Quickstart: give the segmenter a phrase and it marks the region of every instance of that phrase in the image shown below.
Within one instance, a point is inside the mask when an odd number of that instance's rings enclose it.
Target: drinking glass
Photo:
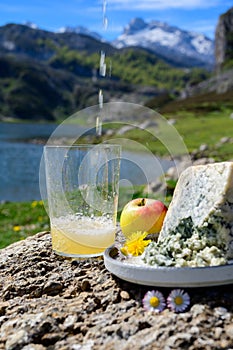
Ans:
[[[56,146],[45,146],[44,151],[45,169],[48,204],[53,249],[57,254],[69,257],[77,258],[82,257],[94,257],[102,255],[105,249],[109,246],[114,243],[115,238],[119,185],[120,161],[121,149],[120,145],[106,144],[92,145]]]

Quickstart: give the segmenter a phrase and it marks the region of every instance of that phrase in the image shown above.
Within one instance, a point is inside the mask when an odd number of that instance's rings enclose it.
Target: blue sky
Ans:
[[[56,31],[60,28],[66,26],[84,26],[93,31],[96,31],[108,40],[114,39],[122,33],[123,29],[129,22],[132,18],[141,17],[146,21],[157,20],[173,25],[177,26],[182,29],[203,33],[209,37],[214,39],[214,32],[219,16],[233,6],[233,0],[66,0],[1,0],[0,5],[0,26],[9,23],[18,23],[22,24],[28,21],[34,22],[39,28],[51,31]],[[103,8],[106,7],[106,17],[108,21],[108,25],[106,30],[103,25]]]

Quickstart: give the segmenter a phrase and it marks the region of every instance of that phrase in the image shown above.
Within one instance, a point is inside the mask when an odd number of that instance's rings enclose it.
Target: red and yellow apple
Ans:
[[[138,231],[147,232],[151,234],[157,234],[160,232],[165,216],[167,212],[167,208],[161,201],[153,199],[147,198],[136,198],[127,203],[123,209],[121,214],[120,221],[120,225],[122,232],[128,239],[132,233]]]

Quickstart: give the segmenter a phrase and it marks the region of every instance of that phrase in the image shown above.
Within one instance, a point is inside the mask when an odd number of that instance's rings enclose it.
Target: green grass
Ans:
[[[231,90],[224,93],[208,92],[189,97],[185,99],[178,99],[165,103],[165,105],[161,105],[161,101],[156,98],[153,99],[148,103],[148,107],[157,110],[168,119],[175,119],[176,122],[174,126],[182,137],[189,151],[192,152],[200,147],[200,145],[204,144],[208,145],[208,151],[203,155],[208,156],[212,156],[217,160],[227,160],[232,159],[233,153],[233,144],[231,143],[224,144],[219,146],[218,144],[221,138],[226,137],[232,138],[233,132],[233,120],[229,118],[233,110],[233,91]],[[163,156],[163,151],[161,153]]]
[[[211,112],[206,114],[202,116],[197,116],[193,113],[189,113],[185,112],[173,115],[173,118],[177,120],[175,126],[177,130],[182,137],[190,153],[191,152],[198,149],[202,144],[206,144],[209,147],[205,155],[208,156],[213,156],[217,160],[227,160],[232,159],[233,155],[233,143],[219,144],[220,138],[227,137],[231,138],[233,134],[233,121],[230,117],[232,110],[228,109],[222,112]]]
[[[0,249],[1,249],[15,242],[26,238],[39,232],[49,230],[49,218],[44,208],[42,201],[34,201],[32,202],[13,202],[5,203],[0,205]],[[121,212],[125,204],[133,198],[144,197],[156,198],[162,200],[167,206],[170,202],[175,185],[176,183],[168,182],[167,198],[161,198],[151,195],[149,196],[144,190],[145,186],[134,186],[134,188],[120,187],[118,219],[119,220]]]
[[[232,108],[225,107],[220,110],[209,111],[204,113],[197,113],[193,111],[182,111],[164,114],[164,117],[168,119],[174,119],[175,123],[174,127],[178,133],[175,137],[181,137],[185,145],[190,153],[199,149],[200,145],[205,144],[208,146],[208,150],[202,156],[210,156],[217,160],[230,160],[233,156],[233,143],[219,144],[220,138],[227,137],[232,138],[233,132],[233,121],[230,117],[232,112]],[[173,127],[169,128],[166,127],[166,123],[162,123],[159,134],[165,132],[165,143],[160,142],[156,137],[156,132],[149,128],[145,130],[138,128],[131,129],[122,135],[117,134],[117,129],[121,128],[122,124],[105,124],[104,129],[108,130],[108,126],[114,133],[114,135],[109,136],[105,134],[100,138],[96,136],[91,136],[79,138],[79,143],[97,143],[107,141],[116,138],[123,146],[125,150],[131,150],[137,152],[142,152],[143,146],[148,150],[157,155],[163,157],[169,156],[166,141],[174,135]],[[136,141],[136,143],[130,143],[128,140]],[[132,121],[133,124],[138,121]]]
[[[0,205],[0,248],[3,248],[12,243],[17,241],[22,240],[29,236],[42,231],[49,230],[49,219],[47,214],[44,208],[42,201],[35,201],[31,202],[15,202],[5,203]]]

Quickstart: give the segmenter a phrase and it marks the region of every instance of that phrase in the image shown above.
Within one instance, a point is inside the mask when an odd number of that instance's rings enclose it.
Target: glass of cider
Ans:
[[[115,240],[119,185],[121,146],[114,144],[99,144],[93,145],[53,146],[45,146],[44,151],[45,171],[48,205],[53,251],[60,255],[73,258],[79,258],[94,257],[102,255],[107,247],[113,244]]]

